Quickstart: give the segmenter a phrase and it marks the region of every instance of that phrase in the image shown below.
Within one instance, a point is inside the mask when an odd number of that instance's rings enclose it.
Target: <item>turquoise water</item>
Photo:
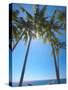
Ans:
[[[58,84],[58,81],[54,79],[55,80],[45,80],[33,81],[27,81],[23,82],[22,86],[28,86],[41,85],[49,85],[54,84]],[[60,82],[60,84],[62,84],[66,83],[66,79],[61,79]],[[13,83],[12,85],[15,87],[19,85],[19,83]]]

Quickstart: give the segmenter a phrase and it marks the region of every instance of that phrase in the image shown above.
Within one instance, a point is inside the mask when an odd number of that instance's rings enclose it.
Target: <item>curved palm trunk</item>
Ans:
[[[56,57],[54,48],[53,44],[51,44],[52,48],[53,55],[54,59],[55,69],[56,73],[56,77],[59,84],[60,82],[59,75],[59,71],[56,61]]]
[[[30,37],[28,44],[26,53],[24,61],[24,64],[22,70],[21,76],[19,84],[19,86],[22,86],[23,81],[24,77],[25,70],[27,62],[27,59],[29,51],[31,41],[32,37]]]

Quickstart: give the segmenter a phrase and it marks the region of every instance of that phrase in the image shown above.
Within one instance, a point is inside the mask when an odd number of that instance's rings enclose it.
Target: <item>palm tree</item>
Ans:
[[[61,32],[66,31],[66,10],[65,9],[62,11],[61,10],[57,10],[57,12],[56,12],[56,18],[57,18],[57,21],[62,28],[61,29],[64,30]],[[54,45],[55,46],[55,53],[56,53],[56,57],[57,57],[57,66],[58,66],[58,72],[60,77],[60,67],[59,64],[60,64],[60,60],[59,60],[59,52],[60,52],[60,49],[65,49],[66,48],[66,42],[65,41],[60,42],[59,41]],[[60,83],[60,80],[59,80],[59,83]],[[65,32],[64,32],[65,33]],[[59,78],[60,79],[60,78]]]
[[[12,21],[11,20],[9,20],[10,21],[10,30],[9,33],[10,33],[10,37],[9,37],[9,46],[11,51],[13,51],[17,45],[18,43],[23,38],[24,41],[27,42],[28,41],[27,51],[26,51],[25,60],[24,60],[23,70],[22,70],[23,71],[23,76],[24,76],[24,72],[25,72],[25,66],[26,66],[27,58],[28,57],[29,47],[30,47],[31,39],[36,37],[35,34],[33,33],[33,26],[31,21],[27,19],[27,21],[23,19],[23,17],[18,17],[19,13],[18,11],[13,11],[11,15],[11,11],[10,11],[10,17],[12,15]],[[28,12],[28,18],[30,16]],[[21,78],[22,78],[22,75],[21,75]],[[31,19],[30,17],[29,19]],[[11,29],[13,30],[11,31]],[[11,71],[12,72],[12,70]],[[28,40],[29,40],[29,41]],[[21,81],[21,80],[20,81]],[[22,83],[22,82],[21,83]]]
[[[24,77],[25,69],[26,67],[28,54],[30,46],[31,40],[33,36],[31,31],[30,30],[33,30],[34,35],[35,33],[35,37],[38,35],[36,35],[39,31],[38,32],[39,29],[37,28],[41,28],[41,22],[43,24],[41,20],[43,19],[44,21],[43,17],[44,17],[44,12],[42,11],[45,11],[46,7],[43,7],[41,11],[39,10],[39,6],[38,5],[34,7],[36,7],[36,9],[34,15],[35,16],[31,16],[24,8],[21,8],[23,12],[24,11],[26,13],[28,18],[29,22],[31,22],[33,26],[34,27],[30,28],[29,27],[31,27],[31,25],[28,25],[28,27],[30,32],[29,37],[30,35],[30,37],[27,49],[24,61],[24,65],[23,66],[20,80],[19,85],[20,86],[22,86],[23,81]],[[41,17],[40,18],[40,14],[43,14]],[[38,21],[37,22],[37,20],[38,20]]]
[[[12,37],[14,45],[13,44],[12,52],[14,50],[18,43],[21,39],[23,36],[23,41],[24,39],[26,43],[28,40],[29,38],[29,40],[26,52],[23,66],[20,80],[19,85],[20,87],[22,85],[25,71],[26,66],[27,62],[27,59],[29,51],[30,45],[32,38],[36,38],[38,34],[40,37],[41,31],[41,30],[45,30],[41,28],[44,26],[45,19],[46,20],[45,16],[46,6],[42,7],[42,8],[40,11],[39,5],[35,5],[37,6],[34,6],[34,15],[32,16],[27,10],[22,7],[20,7],[20,8],[23,14],[24,11],[27,17],[26,18],[28,19],[24,20],[26,19],[23,19],[23,17],[17,17],[17,15],[14,19],[13,17],[13,25],[16,25],[14,26],[13,26],[12,30],[13,34],[13,39]]]
[[[46,6],[42,7],[42,8],[40,11],[39,5],[35,5],[37,6],[34,6],[34,10],[35,8],[34,12],[34,16],[31,15],[27,10],[22,7],[20,7],[20,11],[21,9],[22,13],[25,12],[25,13],[27,17],[26,16],[27,19],[22,18],[24,17],[18,17],[17,14],[18,16],[17,12],[19,11],[15,12],[15,10],[12,14],[13,18],[12,17],[13,22],[12,27],[12,34],[13,38],[11,38],[13,43],[12,46],[10,42],[10,46],[11,45],[10,49],[13,51],[17,45],[18,43],[21,39],[23,36],[23,41],[24,39],[26,43],[28,40],[29,40],[26,52],[23,66],[20,80],[19,85],[20,87],[22,84],[23,80],[26,66],[28,54],[29,52],[30,45],[32,38],[36,38],[38,34],[39,36],[41,33],[40,28],[41,30],[43,25],[44,27],[44,23],[46,19],[45,16]],[[39,35],[38,33],[39,31]],[[11,40],[10,41],[11,43]]]
[[[58,54],[57,55],[59,55],[59,49],[61,46],[63,49],[64,45],[61,43],[63,42],[59,43],[59,38],[57,37],[56,36],[55,32],[60,35],[61,35],[61,33],[62,31],[60,30],[65,28],[64,25],[63,26],[64,22],[63,24],[64,19],[62,22],[63,23],[62,25],[60,21],[57,17],[59,17],[57,14],[58,11],[56,9],[53,14],[50,18],[50,19],[47,23],[45,30],[46,31],[42,34],[44,42],[49,41],[51,43],[52,51],[54,59],[54,63],[55,67],[56,75],[58,83],[60,83],[60,79],[59,70],[59,62],[58,60],[58,65],[57,62],[56,51]],[[59,58],[57,59],[59,60]],[[60,16],[60,13],[59,14]],[[62,15],[62,14],[61,13],[61,15]],[[57,15],[58,16],[56,16],[56,15]],[[64,15],[64,17],[65,17],[65,16]],[[58,22],[57,23],[57,21],[58,21]],[[58,44],[59,45],[57,45],[57,44]],[[57,47],[58,46],[58,49]]]

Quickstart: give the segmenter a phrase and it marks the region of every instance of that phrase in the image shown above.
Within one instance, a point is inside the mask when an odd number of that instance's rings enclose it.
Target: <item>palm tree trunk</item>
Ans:
[[[56,61],[56,57],[54,48],[53,44],[51,44],[52,48],[53,55],[54,59],[55,69],[56,73],[56,77],[59,84],[60,83],[59,76],[59,72],[58,67]]]
[[[59,50],[58,53],[57,58],[58,62],[57,65],[58,63],[58,67],[59,79],[59,84],[60,82],[60,70],[59,63],[60,65],[59,54]]]
[[[24,77],[25,70],[27,62],[27,59],[28,55],[31,42],[32,37],[30,35],[30,38],[28,44],[26,53],[24,61],[24,64],[22,70],[21,76],[19,84],[19,86],[22,86],[23,81]]]

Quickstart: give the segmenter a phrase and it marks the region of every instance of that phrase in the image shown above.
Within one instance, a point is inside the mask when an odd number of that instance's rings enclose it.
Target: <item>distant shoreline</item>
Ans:
[[[22,85],[23,86],[29,86],[42,85],[49,85],[58,84],[57,80],[55,79],[51,80],[44,80],[32,81],[24,81]],[[66,84],[66,79],[60,79],[60,84]],[[19,83],[12,83],[13,88],[14,87],[18,87]]]

